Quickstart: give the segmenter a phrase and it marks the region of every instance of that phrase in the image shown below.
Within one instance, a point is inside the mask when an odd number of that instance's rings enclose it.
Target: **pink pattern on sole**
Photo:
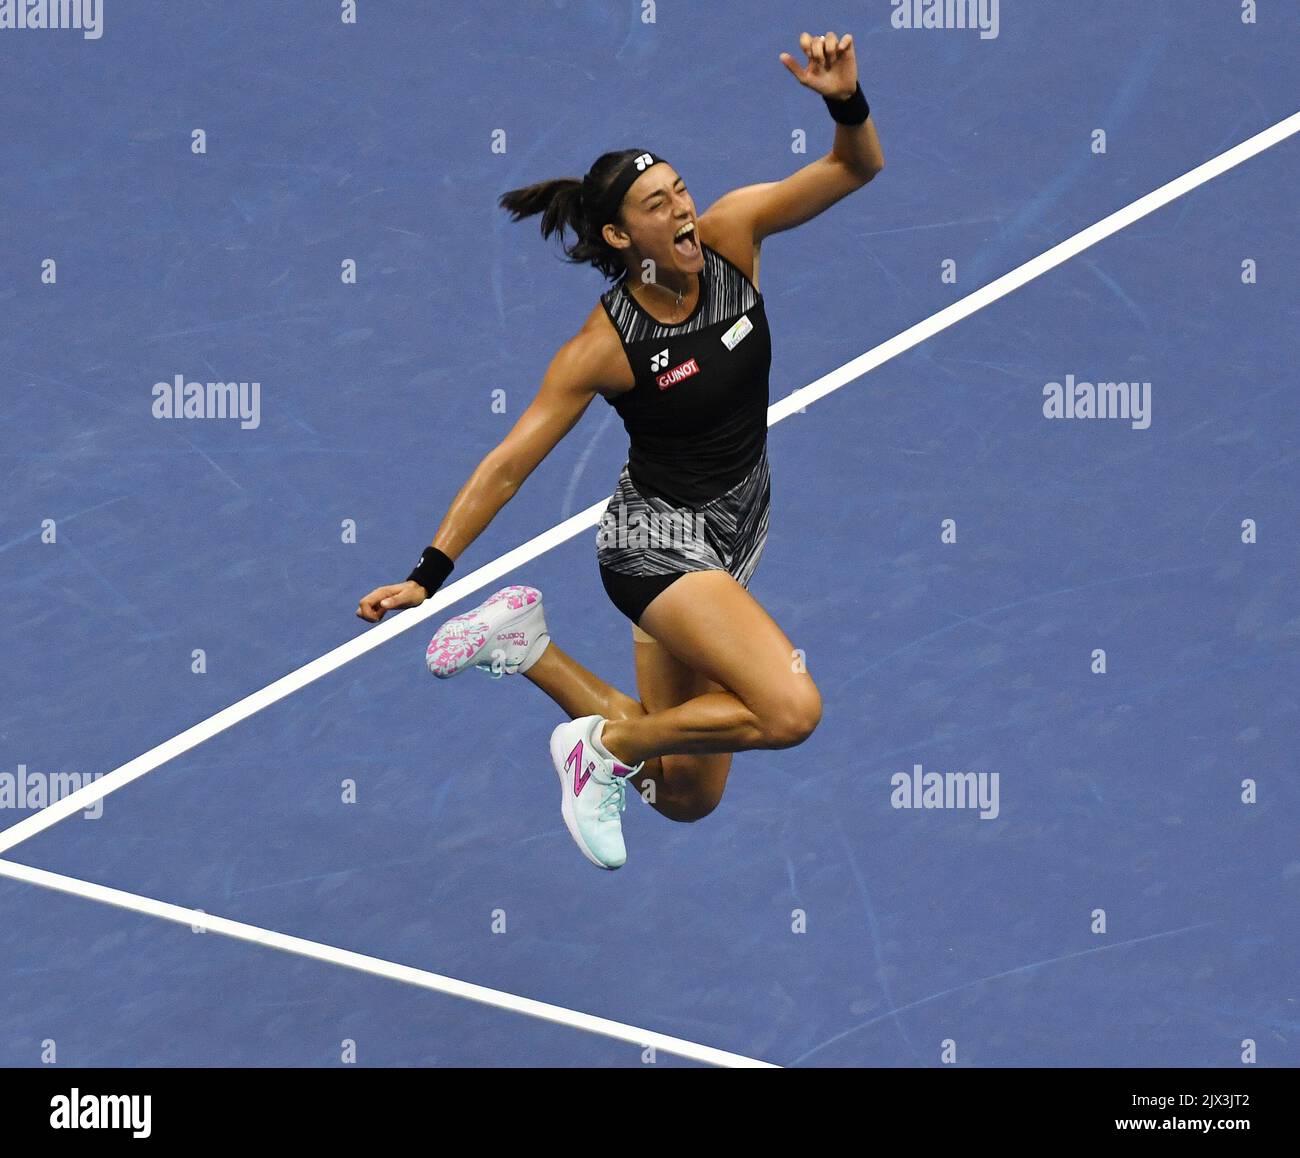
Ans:
[[[529,587],[516,585],[505,588],[495,594],[484,603],[481,607],[486,608],[504,600],[510,608],[518,610],[536,603],[540,597],[540,593],[535,589]]]
[[[433,675],[442,678],[448,678],[462,670],[485,645],[488,637],[487,627],[474,613],[456,617],[444,624],[430,642],[426,652],[426,662]]]
[[[484,621],[484,613],[493,606],[504,602],[511,610],[521,610],[538,602],[541,597],[537,590],[527,586],[513,585],[497,592],[476,609],[449,620],[440,627],[426,649],[426,663],[432,674],[439,678],[449,678],[470,665],[486,646],[490,633],[489,625]]]

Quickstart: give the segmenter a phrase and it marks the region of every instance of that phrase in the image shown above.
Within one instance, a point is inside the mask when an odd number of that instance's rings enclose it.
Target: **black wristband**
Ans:
[[[431,546],[424,550],[415,568],[408,577],[408,581],[413,581],[426,589],[426,596],[432,596],[445,581],[454,568],[454,561],[441,551]]]
[[[828,97],[823,98],[833,119],[839,124],[856,125],[864,123],[870,115],[870,108],[859,83],[852,96],[845,100],[839,100]]]

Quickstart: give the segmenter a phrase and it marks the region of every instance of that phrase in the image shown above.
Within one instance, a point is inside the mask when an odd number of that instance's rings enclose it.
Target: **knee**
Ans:
[[[810,679],[798,689],[777,702],[761,715],[761,726],[769,746],[773,748],[786,748],[796,746],[807,740],[816,728],[822,716],[822,701],[819,692]]]
[[[725,767],[717,768],[718,757],[679,757],[661,757],[659,782],[653,786],[656,794],[646,798],[663,816],[676,822],[689,823],[704,819],[716,809],[723,795],[731,757],[725,757]]]
[[[712,813],[720,803],[720,796],[700,792],[679,796],[659,802],[656,806],[658,811],[667,818],[677,823],[692,823],[703,819]]]

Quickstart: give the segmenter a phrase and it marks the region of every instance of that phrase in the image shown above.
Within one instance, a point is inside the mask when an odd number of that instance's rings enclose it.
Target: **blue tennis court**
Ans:
[[[1300,411],[1296,399],[1299,152],[1295,122],[1275,143],[771,426],[772,532],[751,590],[801,650],[825,700],[821,727],[799,748],[739,753],[722,807],[698,824],[673,824],[632,798],[624,820],[628,866],[604,875],[582,860],[562,825],[546,741],[562,714],[525,680],[430,679],[422,655],[433,626],[509,582],[543,590],[553,638],[585,665],[635,695],[630,629],[600,588],[591,525],[432,618],[349,660],[31,837],[0,848],[0,1064],[103,1066],[678,1066],[708,1061],[244,940],[18,879],[27,867],[779,1066],[1237,1066],[1249,1039],[1260,1066],[1300,1065],[1300,792],[1293,772],[1300,731]],[[671,158],[702,209],[731,187],[780,178],[829,147],[834,124],[777,61],[809,23],[851,31],[888,166],[868,188],[762,249],[774,403],[1297,112],[1299,11],[1282,4],[1148,2],[1002,4],[995,36],[970,28],[894,28],[889,2],[658,4],[525,0],[494,5],[362,0],[349,24],[336,4],[106,1],[98,39],[67,29],[0,30],[8,92],[0,152],[1,431],[0,580],[7,599],[0,684],[0,828],[33,818],[54,790],[106,774],[369,630],[352,613],[364,591],[402,578],[458,488],[526,406],[553,352],[580,326],[605,284],[495,206],[503,190],[583,171],[601,151],[643,144]],[[599,399],[456,567],[460,579],[609,496],[627,451],[618,416]],[[155,384],[246,382],[245,411],[228,418],[156,417]],[[1127,415],[1048,417],[1044,389],[1066,383],[1127,383]],[[977,772],[997,805],[929,807],[899,780]]]

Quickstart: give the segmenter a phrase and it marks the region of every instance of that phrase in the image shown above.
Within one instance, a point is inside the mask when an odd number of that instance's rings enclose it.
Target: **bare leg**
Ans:
[[[719,753],[794,746],[807,738],[820,720],[821,698],[811,677],[797,660],[795,647],[757,601],[732,576],[719,570],[685,574],[657,597],[643,614],[640,625],[682,663],[728,691],[709,691],[667,710],[610,720],[604,731],[604,744],[618,759],[631,763],[666,755]]]
[[[544,692],[572,719],[598,714],[610,721],[645,715],[646,709],[640,701],[633,699],[601,679],[559,648],[553,639],[543,654],[523,675]],[[672,806],[668,798],[661,808],[657,783],[664,775],[659,759],[653,758],[647,760],[637,780],[637,787],[645,799],[661,811]],[[655,787],[645,790],[644,785],[651,781],[657,782]]]
[[[635,786],[642,796],[667,818],[682,822],[696,821],[710,814],[720,802],[727,783],[732,763],[731,753],[667,755],[646,762]],[[710,692],[722,692],[723,688],[680,661],[660,643],[647,634],[633,629],[634,649],[641,702],[648,713],[662,712]]]
[[[553,639],[540,658],[523,675],[547,694],[572,720],[595,713],[610,719],[645,714],[641,704],[601,679],[559,648]]]
[[[683,576],[656,598],[641,619],[655,640],[635,644],[640,702],[606,683],[552,643],[525,675],[572,718],[595,714],[606,717],[603,743],[619,758],[631,764],[645,761],[635,786],[656,809],[672,820],[697,820],[714,810],[726,786],[733,751],[788,747],[804,740],[820,720],[821,700],[810,676],[794,663],[794,647],[762,607],[729,574],[714,571]]]

